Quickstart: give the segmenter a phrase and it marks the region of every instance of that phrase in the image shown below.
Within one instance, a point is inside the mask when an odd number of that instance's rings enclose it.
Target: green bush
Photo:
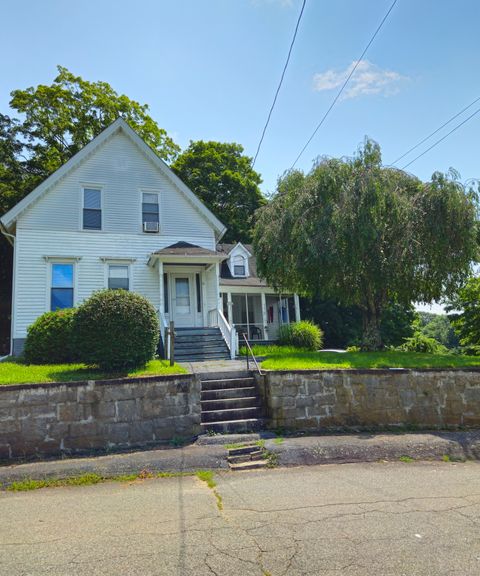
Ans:
[[[403,344],[396,349],[400,351],[425,353],[432,354],[448,354],[449,352],[445,346],[439,343],[436,339],[425,336],[423,333],[416,331],[412,337],[405,339]]]
[[[278,336],[280,344],[293,346],[298,348],[302,348],[310,350],[317,350],[321,348],[323,343],[323,331],[316,325],[309,321],[301,321],[291,324],[287,324],[280,326]]]
[[[75,337],[79,355],[81,361],[90,365],[96,365],[103,370],[110,371],[141,367],[155,356],[159,338],[159,328],[157,316],[155,310],[149,301],[138,294],[123,290],[104,290],[95,293],[78,308],[75,318]]]
[[[32,364],[46,364],[72,362],[76,359],[75,348],[73,338],[73,331],[74,319],[76,311],[73,309],[63,309],[52,312],[48,312],[37,318],[33,324],[28,327],[24,351],[25,361]]]

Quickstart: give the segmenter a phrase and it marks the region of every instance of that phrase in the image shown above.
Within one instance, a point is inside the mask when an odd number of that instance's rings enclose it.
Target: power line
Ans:
[[[392,166],[399,162],[399,161],[432,137],[440,131],[455,119],[462,114],[480,100],[480,97],[478,97],[459,112],[453,116],[444,123],[438,128],[411,148],[406,152],[396,159],[391,165]]]
[[[417,156],[412,160],[401,168],[404,170],[413,163],[428,152],[439,144],[449,136],[457,130],[473,117],[480,112],[480,108],[479,108],[451,130],[448,133],[438,140],[423,152]]]
[[[275,95],[267,117],[255,155],[252,164],[252,169],[254,166],[257,158],[264,139],[265,134],[271,118],[272,113],[274,109],[277,99],[280,90],[283,82],[286,71],[288,66],[295,41],[306,3],[306,0],[303,0],[302,6],[297,21],[295,28],[293,37],[290,46],[287,57]]]
[[[317,132],[323,124],[331,111],[335,105],[358,66],[363,59],[366,53],[378,34],[380,30],[395,6],[398,0],[394,0],[389,9],[378,26],[370,40],[363,51],[360,57],[356,62],[355,65],[347,77],[328,109],[300,152],[290,168],[292,170],[308,146],[315,136]]]

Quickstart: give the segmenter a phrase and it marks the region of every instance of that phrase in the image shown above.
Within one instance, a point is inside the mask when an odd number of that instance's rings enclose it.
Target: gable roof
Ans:
[[[0,223],[8,230],[23,212],[46,193],[68,173],[79,165],[82,161],[95,152],[96,149],[117,132],[121,131],[147,156],[165,177],[173,183],[193,206],[210,224],[216,230],[219,240],[227,229],[186,185],[174,173],[168,166],[140,137],[128,124],[123,118],[118,118],[65,163],[18,203],[9,211],[0,218]]]
[[[230,269],[226,260],[221,263],[220,270],[220,285],[242,286],[259,287],[263,287],[267,286],[266,281],[258,276],[257,267],[252,245],[247,244],[242,246],[250,255],[248,258],[249,277],[234,277],[231,273]],[[229,256],[234,249],[239,245],[237,244],[217,244],[217,251],[226,255]]]

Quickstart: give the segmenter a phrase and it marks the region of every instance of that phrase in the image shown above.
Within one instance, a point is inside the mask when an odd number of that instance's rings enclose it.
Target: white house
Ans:
[[[236,351],[238,333],[244,333],[251,339],[274,339],[279,324],[300,318],[297,296],[276,294],[256,274],[255,260],[250,246],[219,244],[226,228],[191,191],[122,119],[118,119],[0,219],[1,230],[14,247],[12,322],[12,354],[19,354],[23,348],[28,326],[45,311],[77,305],[95,291],[104,288],[121,288],[136,291],[150,300],[157,310],[162,328],[172,321],[187,337],[193,330],[207,327],[219,329],[232,357]]]

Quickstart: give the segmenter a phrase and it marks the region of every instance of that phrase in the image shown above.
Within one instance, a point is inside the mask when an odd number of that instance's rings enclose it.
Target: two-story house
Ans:
[[[12,354],[17,355],[22,352],[28,326],[45,311],[76,306],[95,291],[104,288],[134,290],[149,299],[157,310],[162,329],[171,322],[187,336],[194,330],[207,327],[219,329],[231,358],[236,354],[239,334],[246,334],[249,339],[274,339],[279,325],[300,318],[298,298],[293,295],[278,295],[258,277],[251,246],[219,244],[226,228],[134,131],[124,120],[119,118],[0,219],[1,230],[14,247],[12,322]],[[192,355],[195,344],[192,338]]]

